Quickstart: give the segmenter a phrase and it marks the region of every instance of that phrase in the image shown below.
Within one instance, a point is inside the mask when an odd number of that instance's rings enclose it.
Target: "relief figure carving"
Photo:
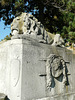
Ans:
[[[54,54],[50,54],[47,58],[46,65],[46,71],[47,77],[46,75],[47,81],[47,88],[51,88],[54,83],[53,83],[55,78],[56,79],[58,80],[60,76],[61,78],[62,76],[62,81],[60,82],[63,82],[63,85],[68,85],[69,83],[68,84],[68,79],[67,75],[68,71],[67,68],[66,63],[61,56],[58,56]]]

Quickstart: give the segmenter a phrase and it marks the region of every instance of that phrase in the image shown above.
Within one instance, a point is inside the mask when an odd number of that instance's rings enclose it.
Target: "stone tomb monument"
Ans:
[[[59,34],[53,35],[45,30],[43,25],[34,17],[31,15],[26,13],[22,13],[21,15],[14,19],[11,25],[11,31],[12,36],[11,40],[8,41],[4,43],[0,44],[0,93],[4,93],[9,99],[7,100],[75,100],[75,70],[75,56],[71,51],[67,50],[64,46],[64,42],[62,38],[61,38]]]

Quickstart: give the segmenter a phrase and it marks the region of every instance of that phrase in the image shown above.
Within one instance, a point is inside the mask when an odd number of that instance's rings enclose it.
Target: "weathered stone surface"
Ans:
[[[68,84],[68,80],[67,71],[68,73],[66,63],[61,56],[55,55],[56,54],[51,54],[47,57],[46,66],[47,80],[47,86],[50,90],[53,84],[57,84],[53,82],[55,81],[55,79],[59,80],[60,78],[62,83],[63,81],[63,85],[67,85]]]
[[[22,40],[24,35],[24,37],[28,35],[28,36],[34,38],[32,39],[36,39],[40,42],[46,43],[58,46],[62,46],[64,43],[63,38],[62,40],[62,36],[61,38],[59,34],[54,35],[49,32],[46,31],[44,27],[41,23],[42,22],[38,22],[38,21],[34,16],[27,13],[22,13],[22,14],[14,19],[11,25],[11,34],[13,35],[11,39],[21,39],[22,37]],[[20,35],[21,33],[21,37]],[[23,37],[22,35],[23,33]],[[41,38],[38,38],[39,37]]]
[[[54,38],[53,44],[52,45],[60,46],[64,46],[64,41],[61,37],[60,34],[56,34]]]
[[[74,100],[75,98],[75,70],[74,72],[75,66],[75,55],[73,55],[71,51],[69,51],[64,48],[57,47],[48,45],[46,44],[39,43],[35,40],[37,39],[32,39],[28,38],[27,40],[25,39],[14,39],[6,42],[2,44],[0,44],[0,93],[3,93],[7,95],[10,100]],[[47,84],[46,67],[46,61],[47,57],[51,54],[54,54],[62,57],[66,63],[66,64],[68,71],[67,76],[68,74],[68,79],[69,83],[66,87],[66,85],[63,85],[63,82],[61,81],[61,77],[59,80],[55,79],[55,82],[56,84],[52,86],[51,91],[48,89],[47,88]]]

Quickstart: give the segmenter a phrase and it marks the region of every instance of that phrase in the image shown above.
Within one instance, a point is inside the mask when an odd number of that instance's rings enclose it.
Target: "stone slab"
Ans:
[[[39,43],[35,40],[17,39],[13,39],[15,40],[10,40],[4,43],[0,44],[0,93],[2,93],[6,94],[9,98],[11,100],[74,100],[75,96],[75,73],[74,69],[75,65],[75,55],[73,55],[71,51],[67,50],[66,49],[66,48],[57,47],[46,44]],[[63,58],[66,62],[70,62],[71,63],[67,63],[68,73],[68,75],[69,85],[63,88],[63,85],[59,82],[56,80],[58,84],[53,88],[51,90],[47,90],[46,83],[46,76],[40,76],[46,74],[46,59],[49,55],[50,54],[56,54],[63,57]]]

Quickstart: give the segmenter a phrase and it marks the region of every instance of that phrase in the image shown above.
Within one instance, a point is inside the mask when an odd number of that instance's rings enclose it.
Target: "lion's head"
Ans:
[[[12,35],[19,34],[37,34],[38,35],[43,34],[44,30],[44,26],[39,22],[38,21],[33,15],[26,13],[22,13],[22,14],[14,19],[11,25],[11,33]]]

